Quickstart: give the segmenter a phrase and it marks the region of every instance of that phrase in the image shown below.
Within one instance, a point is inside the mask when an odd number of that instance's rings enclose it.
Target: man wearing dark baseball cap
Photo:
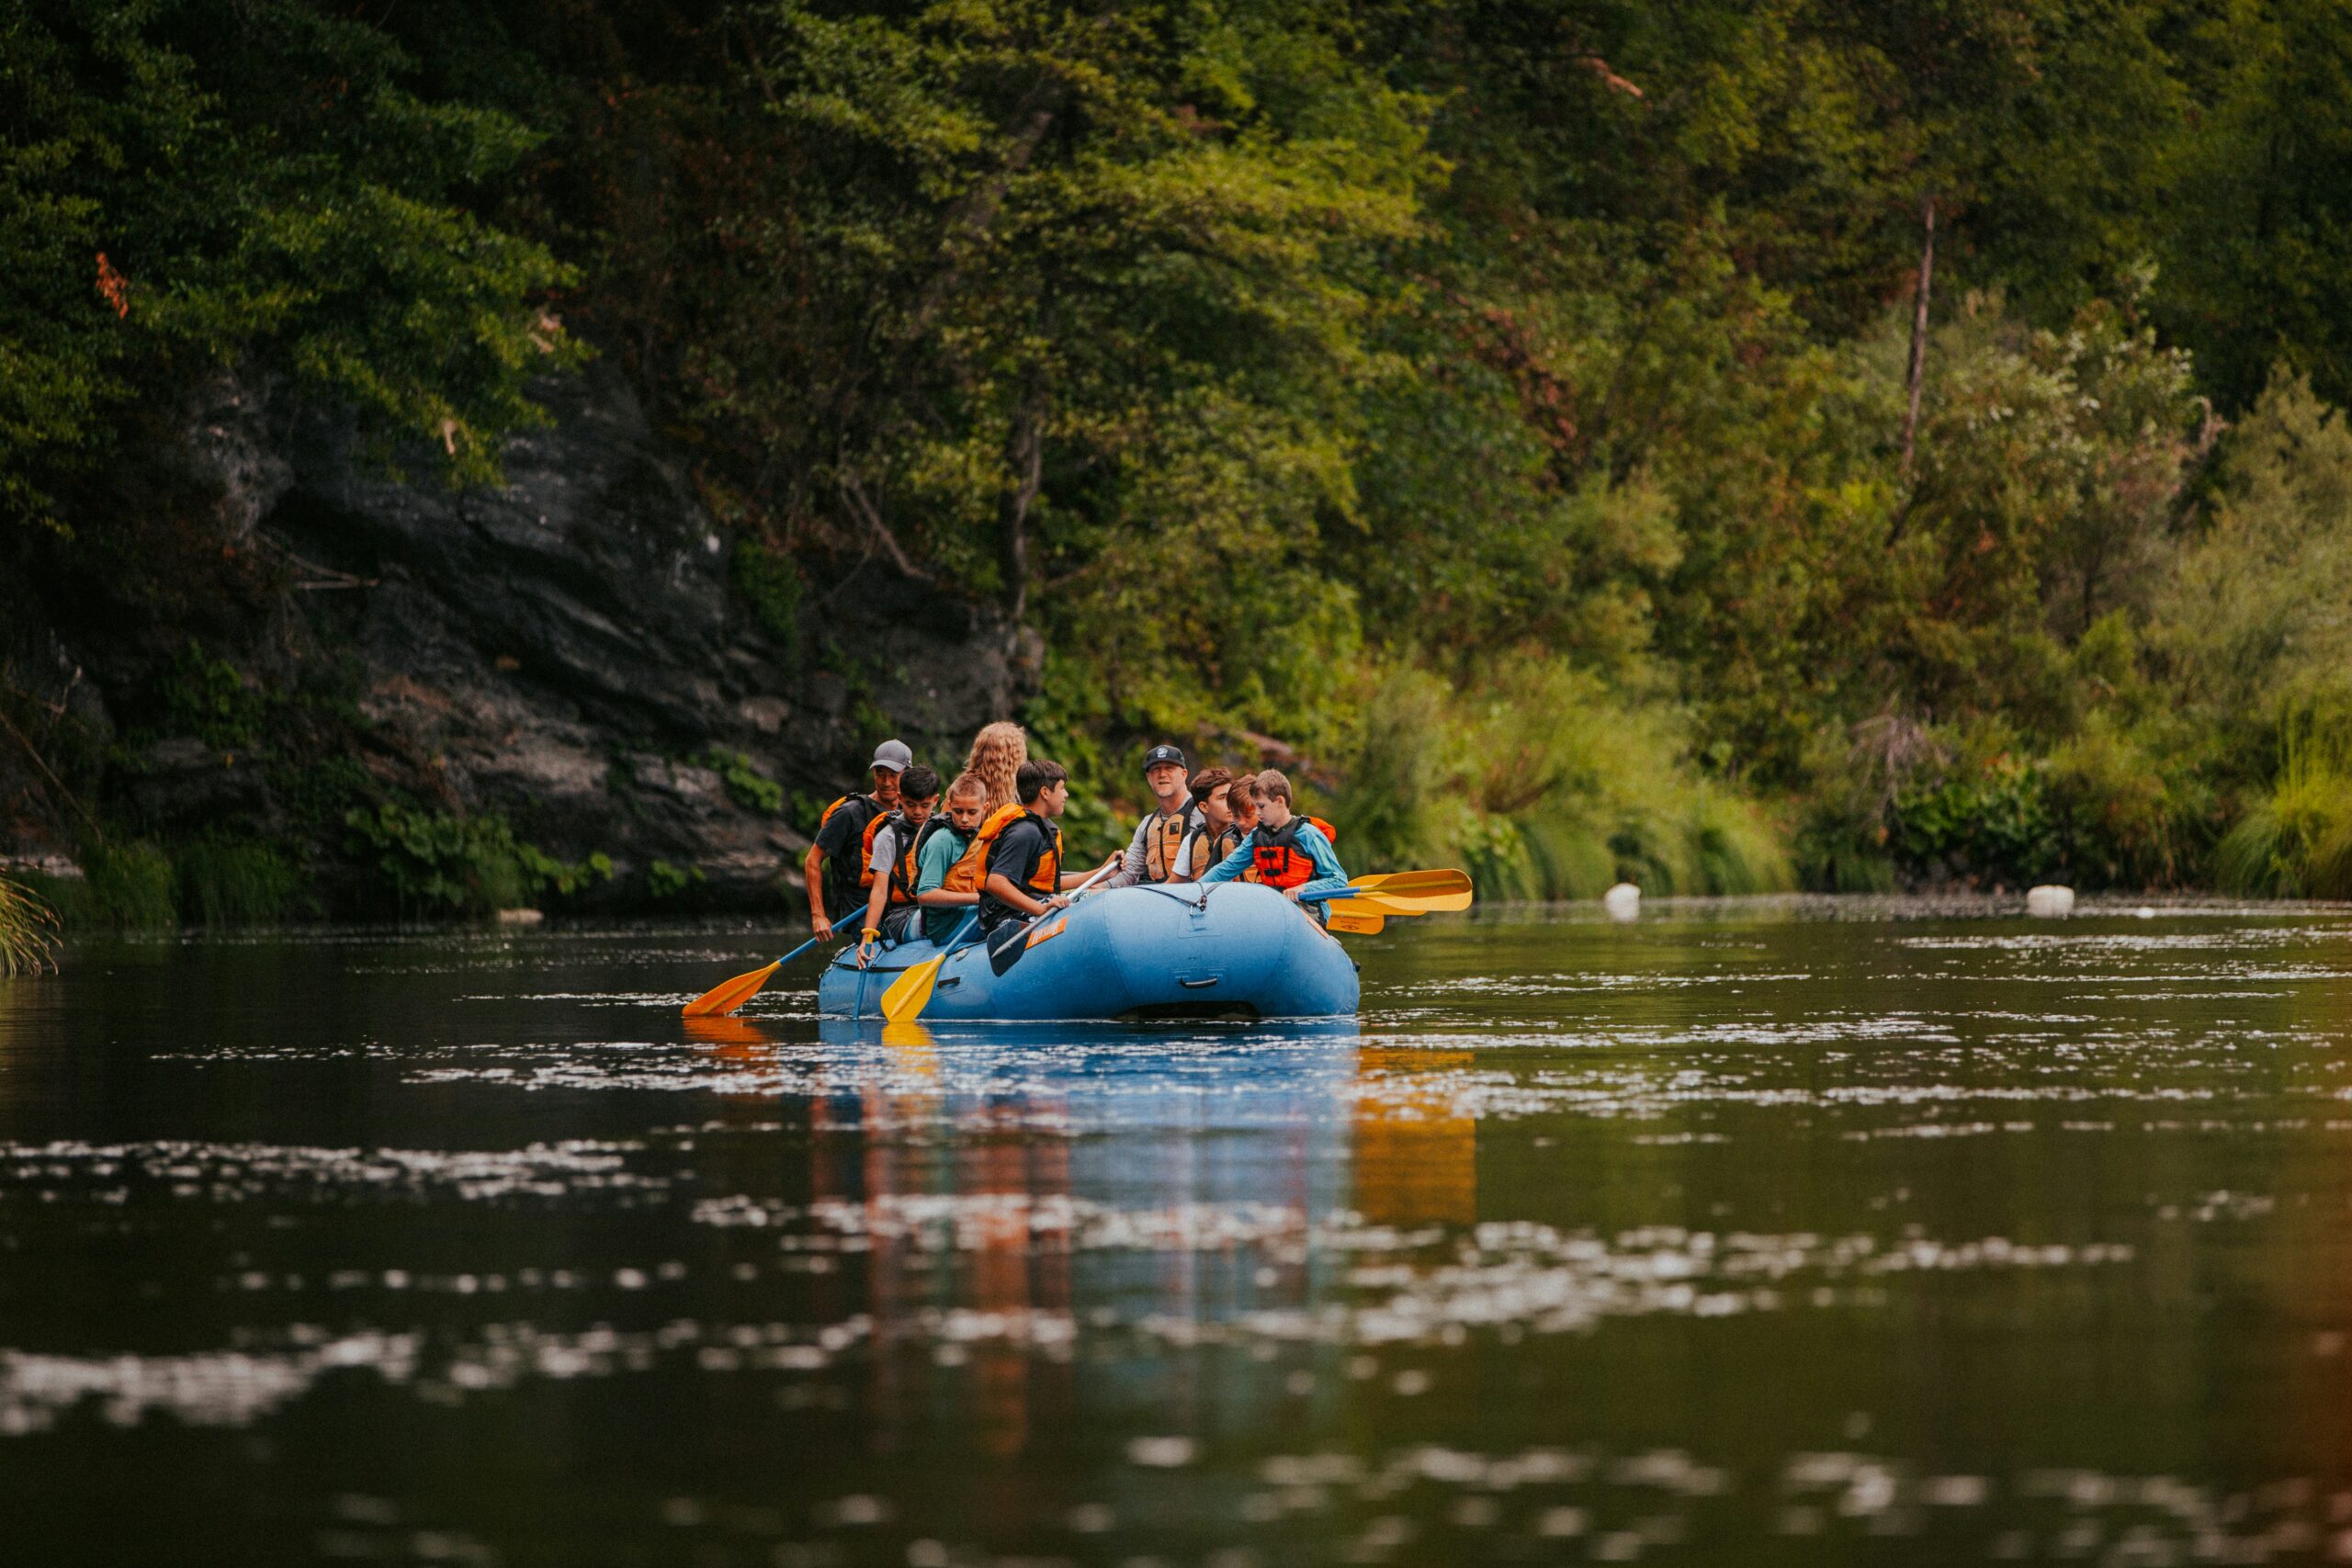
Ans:
[[[910,747],[893,738],[877,746],[870,764],[872,793],[845,795],[826,808],[814,843],[804,859],[804,879],[810,904],[812,931],[820,937],[830,932],[829,904],[847,913],[862,904],[873,879],[866,855],[868,828],[899,805],[900,777],[914,761]]]
[[[1137,827],[1125,852],[1121,869],[1100,885],[1107,888],[1138,884],[1192,881],[1206,867],[1205,840],[1201,835],[1202,819],[1189,795],[1187,757],[1180,748],[1165,743],[1154,746],[1143,758],[1143,774],[1159,805]]]

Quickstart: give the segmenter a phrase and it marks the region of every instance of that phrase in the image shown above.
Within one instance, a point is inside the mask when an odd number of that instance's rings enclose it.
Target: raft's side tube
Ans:
[[[1138,1013],[1238,1013],[1272,1019],[1352,1015],[1361,998],[1355,967],[1336,940],[1272,888],[1236,883],[1205,889],[1133,887],[1095,896],[1033,924],[1031,945],[1009,972],[997,976],[978,943],[960,948],[944,961],[925,1019],[944,1021],[1111,1019]],[[870,970],[857,971],[852,953],[829,966],[820,984],[820,1010],[826,1017],[876,1017],[881,994],[904,968],[934,955],[938,949],[923,940],[888,951]]]

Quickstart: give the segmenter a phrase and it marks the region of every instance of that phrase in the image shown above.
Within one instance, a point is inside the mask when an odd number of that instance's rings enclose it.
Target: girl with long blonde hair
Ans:
[[[978,775],[988,789],[987,807],[989,814],[1016,800],[1015,773],[1028,758],[1025,732],[1020,725],[1010,721],[997,721],[985,726],[976,736],[966,764],[966,772]]]

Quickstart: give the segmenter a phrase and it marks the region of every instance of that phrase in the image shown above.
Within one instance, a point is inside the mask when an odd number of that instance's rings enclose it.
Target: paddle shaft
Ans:
[[[778,965],[789,963],[820,941],[824,940],[824,936],[813,935],[811,937],[778,960]],[[825,935],[836,934],[844,923],[862,915],[864,911],[862,905],[858,909],[848,912],[831,921]]]

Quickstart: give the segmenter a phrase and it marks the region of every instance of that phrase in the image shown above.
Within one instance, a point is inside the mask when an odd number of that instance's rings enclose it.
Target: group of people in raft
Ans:
[[[1143,772],[1157,806],[1137,826],[1127,846],[1091,871],[1065,870],[1058,822],[1069,803],[1068,771],[1057,762],[1028,758],[1025,734],[1019,725],[999,721],[979,731],[962,771],[946,784],[899,739],[883,742],[870,762],[872,790],[844,795],[828,807],[804,864],[814,932],[821,937],[863,900],[858,964],[865,967],[880,947],[922,937],[944,945],[974,908],[994,966],[1009,965],[1029,920],[1069,903],[1068,893],[1099,876],[1098,889],[1142,884],[1258,882],[1293,898],[1347,886],[1329,823],[1294,811],[1291,783],[1279,770],[1238,774],[1220,766],[1190,773],[1183,750],[1163,743],[1145,755]],[[1301,905],[1320,920],[1321,903]]]

